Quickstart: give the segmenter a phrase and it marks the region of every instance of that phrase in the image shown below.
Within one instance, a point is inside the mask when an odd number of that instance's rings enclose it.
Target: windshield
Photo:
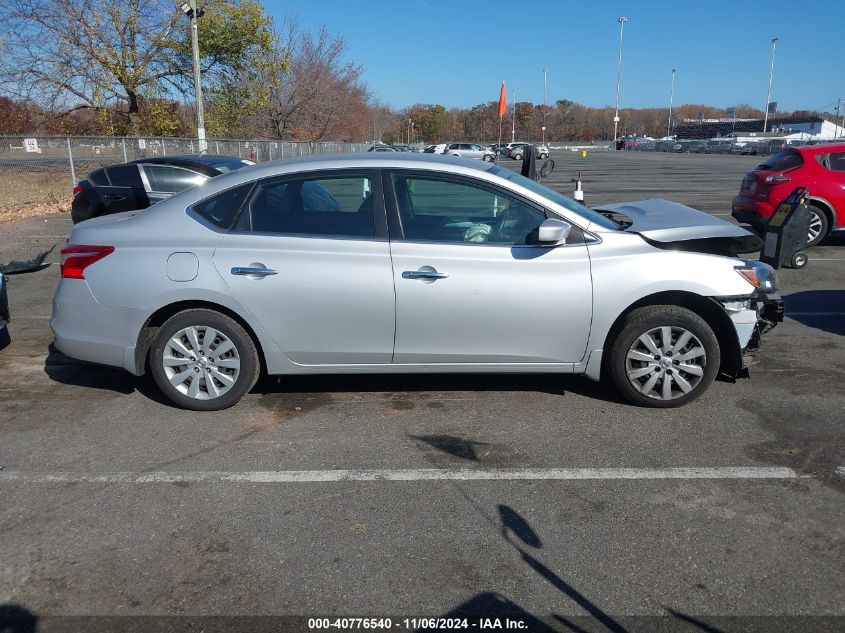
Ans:
[[[491,168],[490,172],[546,198],[559,205],[604,228],[611,229],[620,229],[616,223],[567,197],[543,185],[505,168],[496,166]]]

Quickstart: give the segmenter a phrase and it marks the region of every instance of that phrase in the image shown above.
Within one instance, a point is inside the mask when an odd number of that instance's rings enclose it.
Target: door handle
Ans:
[[[104,195],[104,197],[109,200],[124,200],[125,196],[120,195],[116,194],[108,194]]]
[[[445,272],[422,270],[416,271],[405,271],[401,274],[403,279],[439,279],[448,278],[449,274]]]
[[[262,277],[270,275],[276,275],[278,271],[262,267],[234,267],[230,270],[232,275],[255,276]]]

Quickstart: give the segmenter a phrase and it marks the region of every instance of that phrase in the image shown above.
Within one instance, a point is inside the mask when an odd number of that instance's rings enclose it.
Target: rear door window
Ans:
[[[783,151],[774,155],[758,166],[757,170],[766,171],[784,171],[802,166],[803,160],[799,152],[791,151]]]
[[[375,237],[373,183],[369,177],[362,175],[306,179],[296,178],[266,182],[259,184],[238,224],[238,230],[278,234],[370,238]]]
[[[175,193],[196,185],[202,184],[208,180],[208,176],[184,168],[166,165],[158,165],[148,164],[142,166],[152,191],[166,193]]]
[[[93,184],[101,186],[108,186],[109,182],[104,169],[99,169],[89,174],[88,179]]]
[[[126,164],[109,167],[106,170],[110,186],[131,187],[143,189],[143,185],[140,175],[138,165],[134,164]]]

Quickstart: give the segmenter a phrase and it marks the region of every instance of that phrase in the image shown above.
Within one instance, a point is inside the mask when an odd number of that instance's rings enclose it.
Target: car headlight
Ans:
[[[742,265],[735,267],[736,272],[758,289],[768,292],[776,292],[779,288],[779,281],[775,270],[769,265],[759,261],[751,260],[745,260]]]

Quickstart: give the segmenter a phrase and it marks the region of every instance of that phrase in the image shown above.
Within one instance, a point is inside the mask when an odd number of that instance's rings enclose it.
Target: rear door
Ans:
[[[390,363],[393,351],[395,316],[393,277],[379,173],[374,170],[334,170],[259,181],[233,229],[222,238],[214,254],[214,266],[231,291],[293,362],[305,365],[330,365]]]
[[[123,164],[106,168],[105,172],[109,185],[96,185],[95,190],[104,211],[95,215],[104,215],[145,208],[150,205],[149,203],[137,164]],[[98,182],[102,182],[102,178],[98,178]]]

